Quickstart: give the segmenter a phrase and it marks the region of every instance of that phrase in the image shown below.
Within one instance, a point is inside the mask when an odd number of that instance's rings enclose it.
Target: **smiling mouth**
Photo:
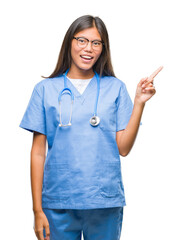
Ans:
[[[80,55],[81,58],[85,60],[89,61],[93,59],[93,57],[88,56]]]

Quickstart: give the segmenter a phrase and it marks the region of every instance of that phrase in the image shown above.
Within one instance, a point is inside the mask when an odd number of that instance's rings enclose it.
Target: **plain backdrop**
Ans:
[[[182,224],[182,178],[181,129],[182,117],[181,111],[182,73],[182,40],[181,27],[182,17],[180,0],[169,1],[165,0],[153,0],[101,1],[95,0],[89,1],[33,0],[29,1],[23,0],[1,2],[0,9],[1,34],[0,55],[0,69],[1,73],[0,90],[0,109],[1,115],[0,120],[1,152],[0,177],[0,196],[1,239],[36,240],[33,228],[33,217],[30,181],[30,153],[33,134],[20,128],[19,125],[25,111],[35,84],[42,80],[41,75],[48,76],[53,72],[65,33],[72,22],[77,18],[83,15],[89,14],[100,17],[106,24],[110,40],[112,62],[116,76],[126,83],[127,89],[133,101],[136,87],[141,78],[148,76],[160,66],[164,66],[163,70],[155,78],[156,95],[146,103],[142,119],[143,124],[140,128],[134,147],[127,157],[121,158],[122,172],[127,205],[124,209],[124,215],[121,239],[126,240],[140,239],[138,240],[169,239],[182,240],[181,228]]]

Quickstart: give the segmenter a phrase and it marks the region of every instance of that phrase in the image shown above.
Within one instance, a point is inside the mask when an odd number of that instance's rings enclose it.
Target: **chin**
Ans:
[[[92,69],[93,67],[94,66],[86,67],[82,66],[84,67],[79,67],[80,70],[88,71]]]

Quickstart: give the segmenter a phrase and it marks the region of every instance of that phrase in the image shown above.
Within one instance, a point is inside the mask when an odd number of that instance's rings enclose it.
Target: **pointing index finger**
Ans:
[[[151,80],[163,69],[163,66],[160,66],[159,68],[152,73],[149,77],[150,81]]]

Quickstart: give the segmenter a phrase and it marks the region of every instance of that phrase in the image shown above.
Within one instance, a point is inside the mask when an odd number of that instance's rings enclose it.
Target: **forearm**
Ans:
[[[36,212],[42,211],[42,187],[43,179],[44,165],[45,157],[41,155],[35,154],[32,150],[31,155],[31,185],[32,193],[33,207],[33,211]]]
[[[142,115],[145,104],[146,103],[142,103],[138,102],[135,98],[132,114],[128,124],[126,128],[122,133],[119,140],[119,146],[118,146],[120,154],[123,156],[126,156],[130,151],[135,141],[138,131],[139,128]]]

